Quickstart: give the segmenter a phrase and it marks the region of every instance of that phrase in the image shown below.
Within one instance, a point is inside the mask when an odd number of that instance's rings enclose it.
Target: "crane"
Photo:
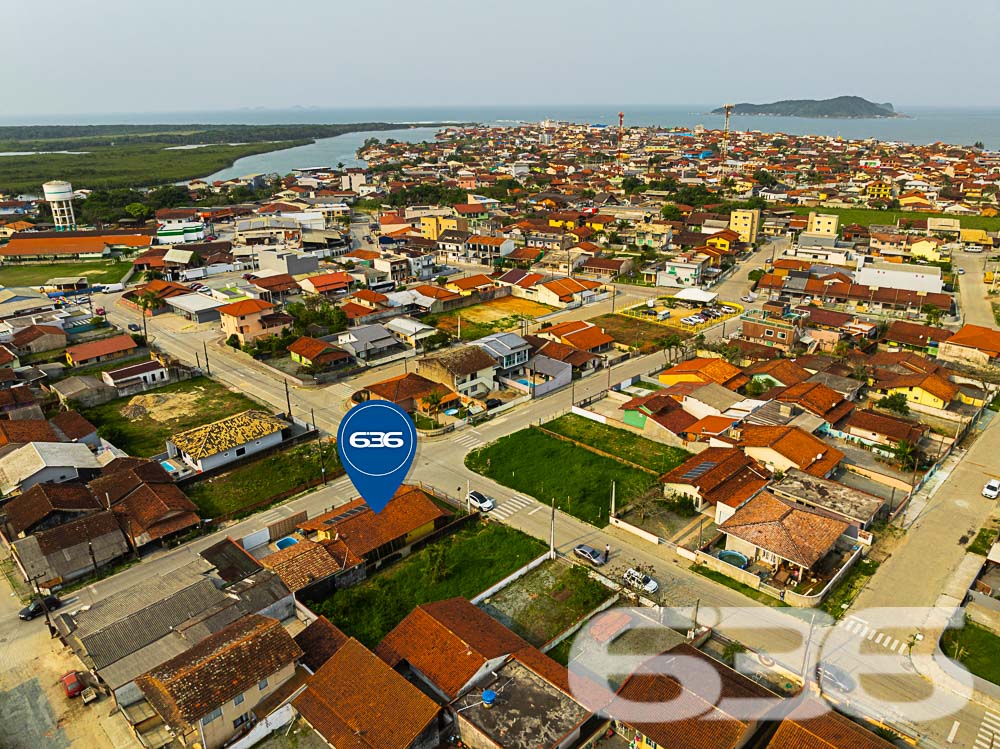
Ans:
[[[720,151],[724,163],[728,156],[728,146],[730,127],[730,114],[734,106],[732,103],[723,105],[725,115],[723,132]]]

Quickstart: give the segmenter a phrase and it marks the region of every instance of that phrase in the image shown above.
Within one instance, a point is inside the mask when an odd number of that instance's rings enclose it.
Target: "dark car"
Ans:
[[[573,551],[578,556],[596,566],[600,566],[604,564],[604,558],[603,553],[592,547],[584,544],[575,546]]]
[[[489,410],[502,406],[502,401],[496,398],[486,399],[485,404],[486,408]]]
[[[829,663],[822,662],[817,665],[816,672],[817,681],[820,687],[824,691],[837,691],[843,693],[848,693],[852,691],[856,688],[856,680],[844,669]]]
[[[129,323],[127,326],[129,331],[137,332],[141,331],[141,326],[135,323]]]
[[[31,620],[43,614],[46,607],[50,612],[60,608],[62,604],[61,600],[54,596],[49,596],[44,598],[44,608],[42,599],[37,599],[19,611],[19,618],[26,621]]]

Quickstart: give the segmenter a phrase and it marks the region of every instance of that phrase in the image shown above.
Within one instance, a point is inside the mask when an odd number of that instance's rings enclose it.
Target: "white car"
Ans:
[[[996,499],[1000,494],[1000,480],[992,479],[984,487],[982,491],[982,495],[990,499]]]
[[[481,512],[489,512],[495,508],[495,501],[491,498],[477,491],[469,491],[467,498],[469,504],[475,509]]]
[[[658,592],[658,583],[649,576],[633,568],[628,568],[623,575],[623,582],[626,586],[645,593],[652,594]]]

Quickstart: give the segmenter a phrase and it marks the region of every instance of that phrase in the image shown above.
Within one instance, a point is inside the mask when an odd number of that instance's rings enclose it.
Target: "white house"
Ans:
[[[85,443],[32,442],[13,449],[0,456],[0,496],[26,491],[34,485],[45,482],[62,483],[80,478],[89,479],[99,471],[100,467],[94,455]]]
[[[284,438],[284,432],[290,425],[285,421],[262,411],[249,410],[232,416],[173,435],[167,442],[167,451],[170,456],[179,458],[199,472],[211,470],[235,461],[243,457],[267,450],[280,444]]]

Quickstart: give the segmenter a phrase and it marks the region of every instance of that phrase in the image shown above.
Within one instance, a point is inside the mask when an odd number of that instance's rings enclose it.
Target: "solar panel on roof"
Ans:
[[[683,479],[695,479],[701,477],[705,473],[719,464],[713,461],[707,461],[691,469],[684,473],[681,477]]]
[[[351,509],[339,514],[328,520],[324,521],[324,524],[329,525],[334,525],[339,522],[348,518],[366,511],[369,509],[367,506],[363,505]]]

